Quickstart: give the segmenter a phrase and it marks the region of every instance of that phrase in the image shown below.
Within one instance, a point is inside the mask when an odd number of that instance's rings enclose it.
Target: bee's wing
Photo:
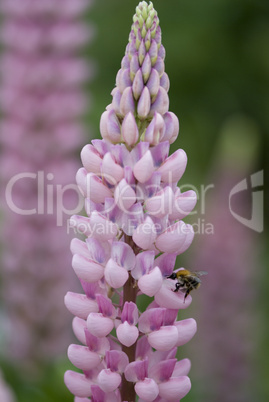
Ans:
[[[193,273],[199,277],[200,276],[206,275],[209,273],[205,271],[197,271]]]

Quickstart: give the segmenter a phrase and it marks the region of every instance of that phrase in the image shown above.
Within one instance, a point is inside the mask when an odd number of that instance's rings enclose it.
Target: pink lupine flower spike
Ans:
[[[172,274],[177,256],[189,248],[194,236],[192,227],[181,220],[195,207],[196,195],[192,190],[182,194],[176,184],[186,170],[187,155],[181,148],[169,157],[169,146],[176,140],[179,130],[178,118],[169,110],[169,79],[164,70],[165,50],[161,42],[161,31],[157,14],[152,4],[144,1],[137,6],[125,55],[116,79],[116,86],[112,92],[113,100],[101,117],[100,129],[103,140],[95,140],[84,147],[81,154],[83,166],[77,173],[77,183],[85,199],[86,217],[76,216],[71,217],[71,226],[86,237],[86,241],[72,240],[73,266],[86,294],[67,293],[66,306],[75,316],[73,324],[75,335],[84,346],[71,345],[68,352],[70,359],[84,374],[68,371],[65,375],[65,384],[76,397],[75,401],[86,401],[88,397],[93,401],[135,401],[137,395],[140,401],[178,401],[189,392],[191,385],[188,375],[190,364],[189,359],[176,360],[177,347],[189,341],[196,333],[196,322],[192,319],[177,321],[178,310],[187,308],[191,302],[191,296],[184,297],[184,293],[175,291],[175,281],[168,278]],[[140,311],[137,303],[142,295],[148,296],[147,309]]]

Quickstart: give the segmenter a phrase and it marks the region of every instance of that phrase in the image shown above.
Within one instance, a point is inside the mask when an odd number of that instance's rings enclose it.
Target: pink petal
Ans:
[[[186,168],[187,162],[187,156],[184,150],[180,149],[179,149],[169,157],[166,160],[163,164],[158,170],[159,173],[161,173],[161,178],[163,182],[169,183],[173,183],[178,182],[178,181],[182,176]]]
[[[186,227],[186,229],[184,230],[186,233],[186,238],[184,242],[180,248],[181,249],[178,249],[177,253],[180,254],[184,252],[188,249],[192,242],[194,238],[194,231],[192,225],[187,224]]]
[[[76,337],[82,344],[86,345],[86,337],[85,335],[86,321],[80,318],[76,317],[73,318],[72,325],[73,331]]]
[[[151,218],[147,217],[145,221],[136,228],[133,234],[133,239],[136,244],[140,247],[145,250],[149,249],[152,245],[156,238],[156,230],[153,222]]]
[[[158,266],[159,267],[161,271],[163,276],[170,276],[172,273],[175,265],[176,259],[176,254],[168,254],[164,253],[157,257],[154,262],[154,266]]]
[[[162,74],[163,76],[164,70],[164,60],[159,56],[158,55],[157,60],[154,66],[154,67],[158,72],[161,78]],[[155,36],[155,40],[156,42],[156,38]]]
[[[176,196],[174,204],[172,213],[170,214],[170,218],[174,220],[175,219],[182,219],[186,216],[192,211],[196,204],[197,200],[197,195],[195,191],[191,190],[188,191],[180,194]]]
[[[132,87],[127,87],[124,91],[121,98],[120,105],[120,110],[121,114],[125,116],[127,114],[130,112],[134,113],[135,111],[135,104],[132,91]]]
[[[168,140],[170,144],[174,142],[176,139],[178,135],[179,131],[179,122],[177,117],[174,113],[170,112],[167,112],[164,116],[165,126],[165,130],[164,137],[161,139],[164,141]]]
[[[118,226],[114,223],[112,222],[103,215],[97,212],[97,211],[93,211],[90,217],[91,235],[95,237],[94,238],[103,242],[114,239],[116,236],[118,232]]]
[[[175,326],[164,326],[166,327],[161,327],[160,330],[151,332],[148,336],[148,341],[151,346],[157,350],[163,351],[167,351],[171,349],[176,345],[178,338],[178,332]]]
[[[171,209],[174,203],[174,195],[173,191],[169,185],[152,197],[147,199],[145,203],[145,209],[149,214],[160,218],[163,217],[171,212]]]
[[[160,84],[168,93],[170,86],[170,81],[168,76],[167,73],[164,72],[164,73],[161,78],[160,80]]]
[[[99,308],[99,312],[103,314],[105,317],[109,317],[113,319],[116,318],[117,312],[116,308],[113,305],[111,299],[108,298],[101,294],[96,294],[96,300]]]
[[[114,350],[107,350],[105,356],[105,360],[107,367],[108,368],[112,371],[116,372],[123,373],[129,362],[128,356],[123,352],[121,350],[117,350],[113,349]],[[112,349],[112,344],[111,347]]]
[[[100,132],[103,138],[110,142],[118,142],[121,140],[120,127],[118,120],[113,109],[112,110],[106,111],[102,114],[100,121]]]
[[[136,257],[131,247],[127,244],[123,242],[119,242],[115,241],[112,244],[111,257],[114,261],[118,263],[120,266],[125,267],[125,269],[129,271],[133,269],[136,263]]]
[[[120,141],[121,139],[121,128],[120,123],[116,114],[114,110],[110,110],[108,114],[107,125],[107,129],[109,136],[109,138],[112,143],[116,143]]]
[[[159,393],[159,389],[158,386],[154,380],[149,378],[145,378],[145,380],[137,382],[135,385],[135,391],[138,396],[145,401],[154,401],[157,397]]]
[[[140,97],[139,102],[138,100],[137,111],[138,117],[143,120],[144,119],[148,116],[150,110],[151,102],[151,98],[149,90],[147,87],[144,87],[144,88]]]
[[[166,141],[160,143],[154,147],[151,148],[151,152],[153,157],[155,167],[157,167],[161,166],[168,156],[169,152],[169,145],[168,141]],[[157,187],[155,188],[160,188],[159,184],[160,182],[160,178],[161,174],[156,171],[155,176],[157,180]]]
[[[96,282],[102,278],[104,274],[104,268],[100,265],[89,259],[77,254],[76,253],[73,257],[72,262],[72,266],[78,278],[86,281],[92,283],[92,282]]]
[[[187,376],[191,368],[191,362],[190,360],[186,358],[181,360],[176,363],[175,368],[173,372],[172,377],[174,377]]]
[[[136,360],[143,360],[147,358],[151,359],[154,353],[151,347],[148,342],[147,336],[141,336],[137,343],[136,350]]]
[[[191,383],[189,378],[185,376],[180,377],[172,378],[171,378],[167,381],[159,384],[159,395],[166,400],[171,401],[178,401],[182,399],[189,392],[191,388]]]
[[[136,263],[135,267],[131,272],[133,278],[138,280],[140,277],[146,274],[151,270],[152,270],[155,259],[155,252],[151,250],[147,251],[144,251],[140,253],[136,256]]]
[[[150,92],[151,96],[156,96],[159,90],[160,84],[160,77],[157,71],[153,68],[152,67],[151,73],[149,79],[147,83],[147,86]]]
[[[116,331],[118,339],[121,343],[122,344],[128,347],[129,347],[135,343],[139,335],[139,332],[137,327],[133,325],[130,325],[126,320],[125,322],[121,324],[118,326]]]
[[[132,85],[132,82],[130,78],[130,70],[129,68],[127,69],[120,69],[118,72],[116,79],[116,85],[119,89],[122,94],[124,90],[124,89]]]
[[[142,380],[143,380],[147,377],[148,373],[148,360],[137,360],[128,364],[125,369],[124,374],[127,381],[132,382],[136,382]]]
[[[140,159],[142,158],[142,157],[146,152],[149,148],[150,144],[146,142],[141,142],[140,140],[136,146],[135,146],[131,152],[132,161],[135,163]],[[129,168],[130,170],[130,167]]]
[[[121,68],[124,69],[128,69],[130,66],[130,61],[128,55],[125,55],[122,60],[121,63]]]
[[[130,209],[132,205],[136,202],[136,195],[134,191],[131,186],[127,183],[125,179],[122,179],[115,189],[114,198],[115,196],[115,201],[120,209],[124,212],[128,212],[128,209]]]
[[[151,70],[152,66],[151,65],[151,61],[149,53],[147,53],[144,60],[142,65],[141,68],[142,73],[144,82],[147,82],[150,75]]]
[[[89,251],[90,257],[93,260],[98,263],[103,264],[105,263],[107,259],[110,254],[110,244],[107,242],[101,242],[95,238],[90,238],[90,237],[86,239],[86,244]],[[92,218],[92,222],[94,222],[93,220]]]
[[[162,360],[154,362],[151,362],[151,367],[149,367],[149,376],[154,379],[157,383],[163,382],[169,380],[172,375],[174,371],[175,366],[177,362],[177,358],[168,358],[168,354],[166,352],[166,357],[164,353],[163,352],[162,355]],[[175,355],[176,353],[176,348],[174,348],[175,350]],[[155,352],[154,355],[159,353]]]
[[[149,50],[149,54],[151,58],[151,62],[153,66],[156,63],[158,55],[158,47],[157,43],[153,38],[151,41],[151,45]],[[165,52],[164,47],[162,47],[163,51],[164,52]],[[160,47],[160,51],[161,53],[161,49]],[[164,54],[164,56],[163,59],[165,56]]]
[[[92,335],[96,336],[97,337],[104,337],[108,335],[112,330],[114,327],[114,321],[107,317],[105,317],[100,313],[90,313],[87,319],[87,326]]]
[[[71,241],[70,248],[73,255],[75,254],[79,254],[87,258],[87,257],[89,258],[90,256],[89,251],[85,242],[80,240],[76,238],[73,238]]]
[[[96,302],[97,301],[87,298],[87,296],[83,294],[79,294],[71,292],[68,292],[65,297],[64,301],[67,308],[71,313],[78,317],[83,319],[87,319],[88,315],[93,312],[97,312],[98,310],[98,306]]]
[[[91,144],[86,144],[83,148],[81,152],[81,158],[83,165],[88,172],[90,172],[100,174],[100,170],[102,161],[102,159],[99,153],[98,152]]]
[[[175,325],[177,329],[178,333],[178,338],[176,346],[181,346],[185,344],[190,341],[197,331],[197,325],[195,320],[191,318],[190,319],[186,319],[181,321],[175,322],[174,326]]]
[[[100,123],[100,131],[102,138],[106,139],[106,140],[110,141],[109,139],[109,135],[107,129],[107,121],[109,113],[109,111],[105,111],[101,116]]]
[[[101,388],[97,385],[95,384],[91,386],[92,397],[91,401],[106,402],[108,402],[108,397],[107,399],[108,395],[109,394],[105,394],[103,390],[101,390]],[[114,402],[114,401],[111,397],[111,402],[113,401]],[[110,402],[110,399],[109,401]]]
[[[94,383],[88,379],[87,379],[85,375],[71,371],[70,370],[65,373],[64,377],[64,381],[67,387],[71,393],[79,397],[85,398],[91,396],[91,385]]]
[[[138,140],[139,133],[137,125],[134,116],[130,111],[125,117],[122,124],[122,135],[125,142],[130,146],[130,145],[134,145]]]
[[[105,278],[108,283],[111,287],[116,289],[121,287],[125,284],[129,277],[129,275],[128,271],[124,268],[118,265],[114,260],[110,259],[107,264],[105,268]]]
[[[138,325],[140,332],[147,333],[158,330],[161,328],[164,322],[166,310],[165,308],[160,308],[156,307],[158,308],[149,308],[141,314],[140,318],[139,319],[139,325]]]
[[[86,344],[88,347],[90,351],[97,353],[101,356],[103,357],[107,354],[105,353],[110,350],[110,344],[108,338],[102,338],[96,337],[90,333],[90,332],[86,326],[85,332]]]
[[[98,382],[98,384],[103,391],[107,393],[108,392],[112,392],[116,390],[119,386],[121,383],[121,375],[115,372],[113,372],[109,369],[102,369],[97,378]]]
[[[90,351],[88,347],[84,346],[77,345],[71,344],[68,349],[68,357],[72,364],[78,368],[84,371],[90,370],[97,366],[101,362],[101,358],[100,357],[97,353],[93,352]]]
[[[87,171],[85,168],[81,168],[77,171],[76,176],[76,180],[78,187],[79,190],[84,197],[86,196],[87,192]]]
[[[138,56],[140,65],[142,65],[143,62],[146,54],[146,49],[145,45],[144,40],[142,40],[138,50]]]
[[[132,325],[136,325],[138,321],[139,316],[138,309],[135,303],[131,302],[126,302],[125,301],[124,306],[122,310],[121,317],[122,324],[125,321]]]
[[[86,236],[90,235],[91,231],[90,223],[90,219],[86,217],[77,215],[73,215],[70,219],[69,222],[70,228],[74,228],[79,232],[77,233],[82,234]]]
[[[105,179],[108,182],[113,185],[115,185],[122,179],[124,175],[124,171],[122,167],[118,164],[116,163],[115,159],[110,152],[109,152],[105,154],[105,155],[102,162],[102,175]]]
[[[129,64],[125,67],[123,68],[129,68],[130,66],[130,74],[131,80],[134,80],[134,78],[136,74],[140,67],[138,57],[138,55],[136,51],[132,56],[131,60],[130,61],[128,56],[127,56]]]
[[[106,198],[110,198],[112,197],[112,193],[110,189],[105,185],[104,185],[102,181],[99,177],[92,173],[88,173],[87,178],[87,193],[86,191],[87,198],[90,198],[92,202],[99,203],[104,203],[104,202]]]
[[[179,254],[180,251],[186,239],[187,235],[188,229],[183,221],[179,221],[174,224],[173,225],[168,227],[163,233],[158,236],[155,244],[157,249],[163,252],[170,253],[175,253]]]
[[[111,93],[113,96],[112,104],[108,105],[106,109],[109,111],[109,110],[113,110],[115,113],[120,114],[120,106],[122,95],[119,89],[118,88],[114,88],[114,89]],[[118,141],[114,141],[116,142],[120,142],[121,138],[119,136]]]
[[[133,83],[132,88],[134,96],[134,97],[137,101],[141,95],[142,91],[144,87],[144,85],[142,73],[140,68],[136,73]]]
[[[158,267],[156,267],[148,274],[143,275],[138,281],[138,286],[142,292],[143,293],[150,297],[154,296],[160,289],[162,285],[163,281],[162,273]]]
[[[159,291],[155,296],[155,300],[158,305],[169,309],[184,309],[188,307],[191,303],[192,299],[190,295],[186,298],[184,303],[184,294],[180,292],[173,292],[173,288],[172,290],[170,286],[168,286],[164,284],[163,285]]]
[[[141,183],[144,183],[150,179],[155,169],[153,159],[150,151],[149,149],[135,165],[133,170],[135,178]]]
[[[161,113],[159,114],[164,115],[169,109],[169,99],[168,95],[166,91],[163,87],[160,86],[159,89],[157,96],[154,102],[151,107],[150,112],[151,117],[156,112]],[[155,64],[155,68],[157,67]]]
[[[162,139],[164,132],[164,122],[163,118],[160,114],[156,112],[151,122],[148,126],[145,133],[144,137],[145,141],[149,142],[153,145],[157,145]]]
[[[107,142],[99,139],[95,139],[91,141],[91,142],[97,151],[98,151],[102,158],[104,156],[106,152],[109,152],[110,146]]]

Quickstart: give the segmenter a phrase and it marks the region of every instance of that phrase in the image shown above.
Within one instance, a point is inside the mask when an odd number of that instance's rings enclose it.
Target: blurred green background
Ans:
[[[221,152],[219,139],[225,125],[233,116],[239,116],[244,121],[240,139],[233,150],[236,158],[237,152],[244,157],[251,155],[250,174],[268,168],[269,116],[269,0],[154,0],[154,4],[160,18],[164,45],[166,49],[166,70],[170,79],[170,108],[179,118],[181,127],[179,137],[172,147],[172,151],[180,147],[187,152],[189,160],[187,170],[182,180],[182,184],[191,184],[197,188],[210,182],[210,175],[217,164]],[[96,36],[94,41],[85,52],[85,56],[94,62],[96,69],[96,79],[85,89],[90,94],[92,104],[90,111],[85,117],[85,123],[90,133],[88,141],[92,138],[99,138],[99,119],[106,106],[111,102],[111,91],[115,84],[115,79],[127,43],[133,14],[138,1],[132,0],[98,0],[85,17],[96,27]],[[259,323],[257,328],[252,328],[257,336],[253,385],[257,402],[265,402],[269,400],[268,368],[269,353],[268,344],[269,322],[268,290],[269,276],[268,269],[269,255],[264,246],[268,240],[268,235],[253,232],[253,247],[259,244],[261,248],[257,265],[253,267],[253,275],[258,298],[254,313]],[[60,361],[43,369],[42,373],[34,380],[24,377],[23,373],[3,362],[5,377],[16,393],[19,402],[61,402],[74,400],[72,396],[65,388],[62,378],[65,370],[72,367],[64,358]],[[191,374],[193,389],[183,401],[190,402],[199,402],[199,383]],[[244,135],[244,128],[249,123],[254,128],[251,142]],[[196,250],[195,246],[184,255],[184,261],[190,261]],[[196,301],[192,310],[192,316],[197,319],[195,308],[199,303],[199,292],[195,296]],[[196,335],[191,345],[196,342],[199,348],[199,335]],[[268,220],[268,212],[265,211],[265,224]],[[192,357],[192,363],[195,367],[195,353]],[[209,387],[212,379],[208,378],[208,383],[204,385]],[[226,401],[238,402],[234,398]],[[190,313],[186,311],[184,316],[188,317]]]

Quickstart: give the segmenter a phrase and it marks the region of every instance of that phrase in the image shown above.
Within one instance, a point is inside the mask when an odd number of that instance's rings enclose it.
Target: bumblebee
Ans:
[[[186,298],[193,289],[198,289],[201,283],[201,281],[200,276],[205,275],[207,275],[207,272],[203,271],[197,272],[191,272],[185,269],[181,269],[180,271],[174,272],[169,276],[167,278],[175,280],[177,280],[174,292],[179,292],[177,291],[181,290],[186,293],[185,294],[184,299],[184,304]]]

